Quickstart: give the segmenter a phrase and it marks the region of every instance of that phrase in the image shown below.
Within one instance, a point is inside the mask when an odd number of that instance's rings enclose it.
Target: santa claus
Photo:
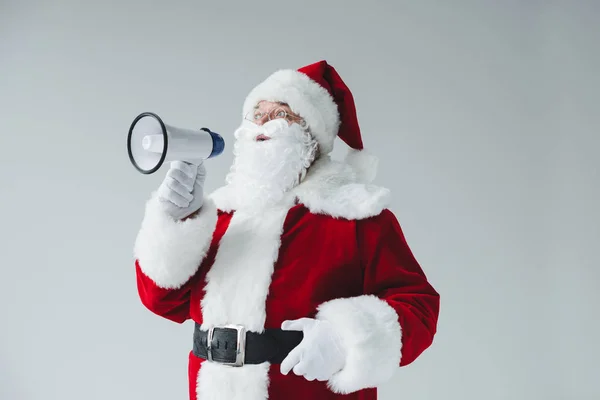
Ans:
[[[139,295],[144,305],[157,315],[179,323],[192,319],[195,327],[189,355],[189,393],[191,399],[212,400],[377,399],[377,387],[390,379],[398,368],[412,363],[431,344],[436,330],[440,300],[411,251],[395,216],[389,209],[389,190],[372,184],[377,159],[364,151],[352,94],[333,67],[323,61],[295,70],[279,70],[253,89],[243,105],[243,121],[235,133],[234,162],[224,185],[209,195],[203,192],[206,168],[174,161],[163,182],[148,201],[134,251]],[[338,136],[352,148],[344,162],[334,161],[329,155]]]

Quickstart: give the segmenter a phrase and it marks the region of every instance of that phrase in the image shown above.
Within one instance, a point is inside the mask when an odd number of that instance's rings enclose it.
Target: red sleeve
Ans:
[[[137,282],[137,287],[140,299],[143,305],[152,312],[162,317],[178,323],[183,323],[190,318],[190,297],[193,278],[177,289],[167,289],[157,286],[154,281],[142,272],[138,259],[135,263]]]
[[[151,311],[165,318],[181,323],[190,318],[190,303],[191,289],[199,269],[209,250],[218,219],[218,212],[216,206],[212,200],[206,198],[201,209],[192,217],[181,220],[175,220],[167,213],[157,195],[153,194],[147,203],[143,220],[134,245],[134,253],[138,293],[143,304]]]
[[[388,210],[384,210],[377,216],[357,221],[356,228],[358,262],[363,269],[363,294],[355,297],[333,299],[318,306],[317,319],[326,320],[332,323],[346,352],[346,360],[344,368],[329,379],[328,385],[335,393],[348,394],[362,389],[376,387],[388,381],[393,375],[395,370],[414,361],[432,342],[436,330],[439,308],[439,295],[430,284],[409,248],[395,216]]]
[[[364,271],[364,294],[372,294],[385,301],[396,311],[402,332],[402,342],[400,366],[407,365],[414,361],[419,355],[431,345],[436,332],[440,300],[440,296],[428,281],[426,276],[409,247],[398,221],[392,212],[386,209],[378,216],[358,222],[358,240]]]

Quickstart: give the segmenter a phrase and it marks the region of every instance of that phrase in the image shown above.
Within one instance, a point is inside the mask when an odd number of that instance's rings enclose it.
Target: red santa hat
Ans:
[[[271,75],[251,91],[244,102],[243,115],[247,115],[260,101],[282,102],[288,104],[293,111],[305,119],[308,124],[311,133],[319,143],[319,147],[322,154],[329,154],[333,149],[334,141],[337,136],[351,148],[345,159],[355,170],[361,180],[370,181],[375,177],[377,166],[377,158],[365,152],[352,93],[334,68],[324,60],[295,70],[279,70]]]

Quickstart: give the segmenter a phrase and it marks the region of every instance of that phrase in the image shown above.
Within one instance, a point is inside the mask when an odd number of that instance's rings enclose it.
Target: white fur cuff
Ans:
[[[217,211],[214,202],[207,197],[200,211],[195,217],[180,221],[175,220],[165,212],[157,197],[153,195],[147,203],[144,217],[134,245],[134,255],[139,262],[142,272],[154,281],[157,286],[167,289],[179,288],[194,275],[208,250],[217,221]]]
[[[337,299],[321,304],[316,318],[332,322],[341,338],[347,352],[347,359],[344,368],[333,376],[328,382],[329,387],[334,393],[346,394],[367,388],[373,388],[389,380],[399,366],[401,357],[401,329],[396,311],[385,301],[375,296],[367,295],[349,298]]]

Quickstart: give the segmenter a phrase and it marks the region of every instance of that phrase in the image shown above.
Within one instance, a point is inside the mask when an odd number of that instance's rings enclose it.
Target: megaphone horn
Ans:
[[[220,135],[205,128],[197,130],[178,128],[165,124],[159,116],[150,112],[144,112],[136,117],[132,123],[128,133],[127,146],[130,160],[137,170],[144,174],[151,174],[157,171],[165,162],[178,160],[197,165],[206,159],[220,155],[224,149],[224,140]]]

